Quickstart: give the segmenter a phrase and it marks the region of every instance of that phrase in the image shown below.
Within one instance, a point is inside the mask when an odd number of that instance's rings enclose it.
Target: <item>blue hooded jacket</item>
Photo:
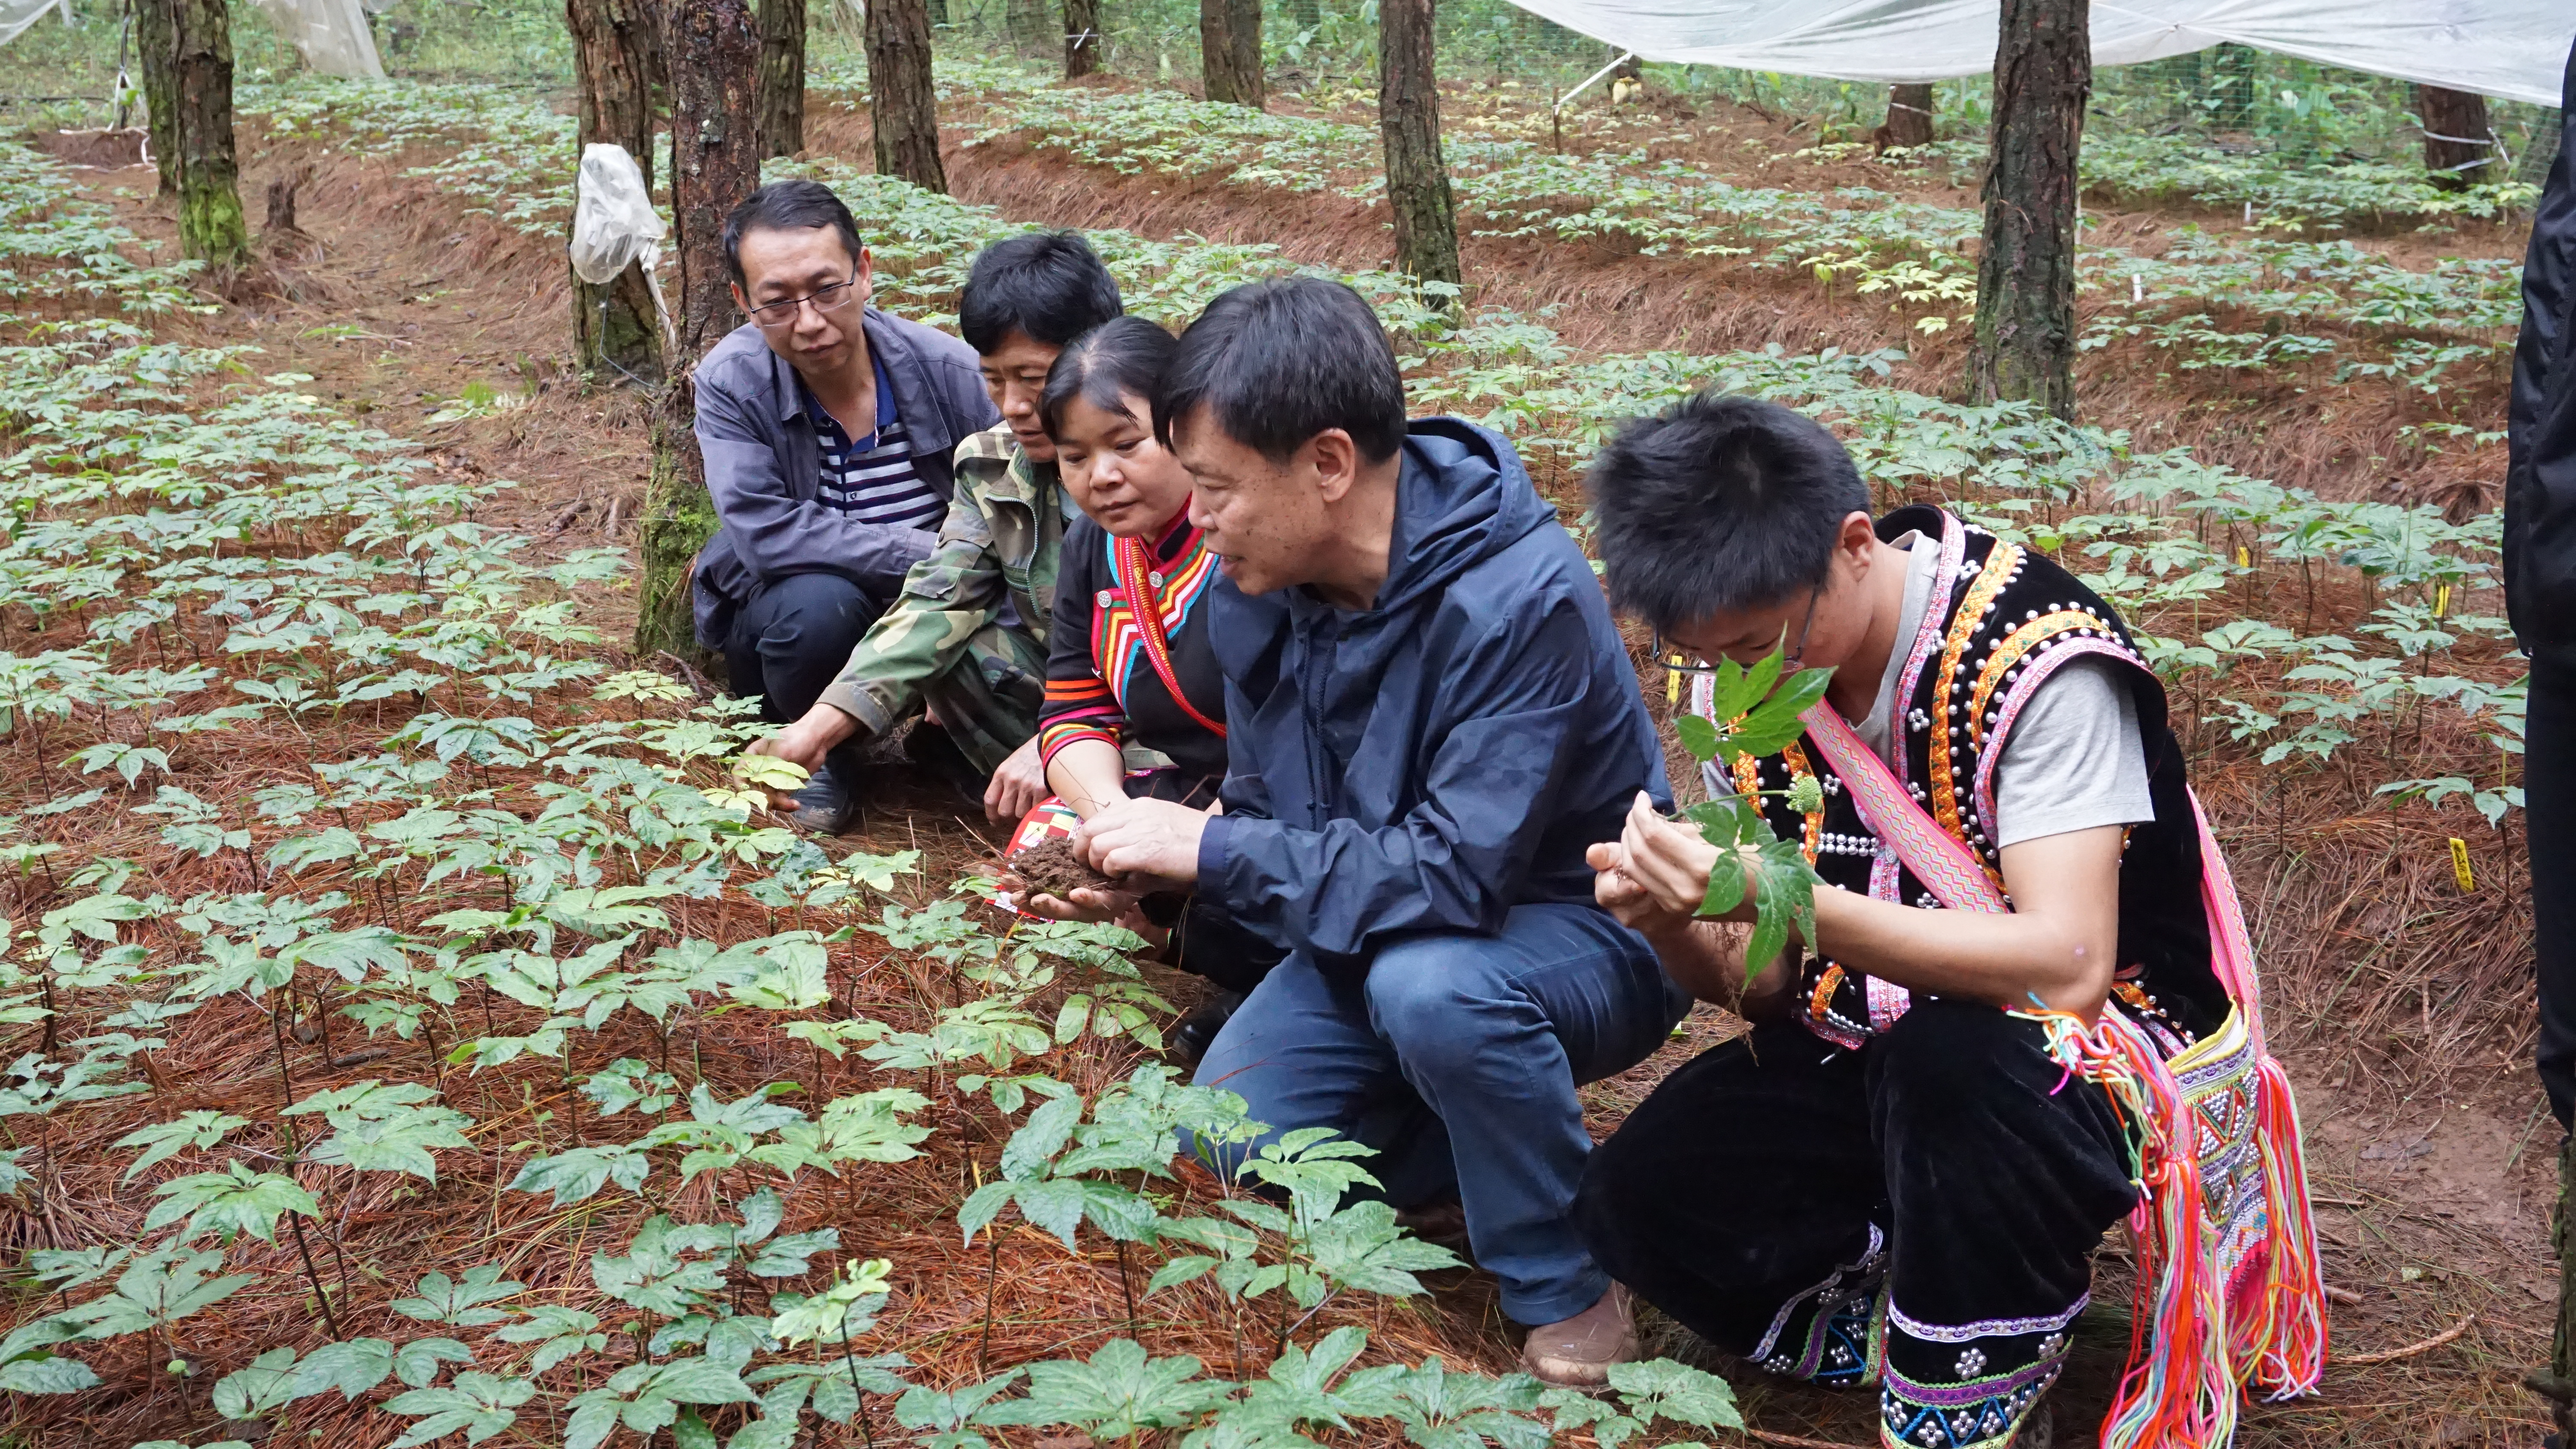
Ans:
[[[1659,744],[1594,571],[1503,437],[1452,417],[1412,422],[1404,445],[1388,574],[1372,609],[1340,612],[1298,587],[1250,597],[1222,581],[1210,600],[1210,634],[1226,678],[1229,763],[1221,814],[1208,824],[1199,851],[1199,889],[1239,921],[1285,949],[1306,951],[1327,975],[1356,980],[1382,944],[1410,932],[1495,933],[1514,904],[1592,901],[1594,874],[1583,859],[1588,844],[1615,839],[1637,790],[1670,804]]]

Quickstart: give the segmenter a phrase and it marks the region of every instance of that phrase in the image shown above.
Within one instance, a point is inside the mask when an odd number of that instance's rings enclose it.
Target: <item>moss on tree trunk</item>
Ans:
[[[1462,277],[1453,194],[1442,157],[1439,113],[1434,71],[1434,0],[1382,0],[1380,11],[1380,121],[1398,270],[1423,282],[1461,283]]]
[[[247,256],[248,230],[239,194],[233,122],[233,56],[226,0],[156,0],[167,5],[176,103],[173,110],[180,235],[184,253],[222,268],[237,265]]]
[[[1200,0],[1203,93],[1206,100],[1264,108],[1266,101],[1262,61],[1261,0]]]
[[[2073,383],[2077,160],[2090,76],[2087,0],[2002,0],[1999,50],[1995,67],[1991,158],[1984,190],[1984,221],[1969,388],[1976,401],[2029,400],[2060,417],[2073,418],[2076,405]]]
[[[649,188],[652,178],[653,92],[663,70],[655,30],[644,0],[566,0],[566,17],[573,40],[578,97],[578,142],[619,144],[635,159]],[[607,285],[596,285],[571,277],[573,328],[580,365],[595,381],[658,384],[665,374],[659,323],[640,265],[633,265]]]
[[[688,584],[691,562],[718,525],[694,431],[693,369],[697,360],[735,321],[721,239],[724,217],[758,185],[760,150],[753,93],[761,42],[747,0],[670,0],[663,29],[672,108],[673,157],[670,175],[679,281],[673,300],[677,338],[676,376],[655,419],[652,464],[641,524],[643,561],[635,651],[645,659],[666,650],[685,658],[697,657]]]
[[[806,0],[759,0],[758,19],[761,41],[758,100],[763,156],[791,157],[804,149],[805,76],[808,11]]]
[[[129,0],[134,6],[134,31],[146,108],[149,143],[158,174],[158,196],[174,196],[178,188],[178,93],[175,72],[175,44],[168,0]]]
[[[937,128],[936,94],[933,83],[930,18],[921,0],[872,0],[867,8],[865,27],[870,107],[877,171],[942,194],[947,190]]]

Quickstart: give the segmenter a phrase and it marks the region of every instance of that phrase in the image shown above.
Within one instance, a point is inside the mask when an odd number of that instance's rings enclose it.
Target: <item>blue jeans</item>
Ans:
[[[1626,1070],[1656,1050],[1686,1010],[1689,999],[1666,978],[1646,941],[1589,905],[1537,904],[1512,908],[1498,937],[1442,934],[1405,938],[1378,951],[1363,984],[1330,983],[1303,953],[1291,954],[1255,988],[1212,1044],[1194,1080],[1240,1094],[1272,1135],[1323,1125],[1379,1150],[1366,1165],[1398,1208],[1427,1203],[1457,1193],[1478,1262],[1500,1280],[1502,1306],[1515,1321],[1540,1326],[1578,1314],[1598,1300],[1608,1283],[1567,1218],[1591,1145],[1576,1086]]]

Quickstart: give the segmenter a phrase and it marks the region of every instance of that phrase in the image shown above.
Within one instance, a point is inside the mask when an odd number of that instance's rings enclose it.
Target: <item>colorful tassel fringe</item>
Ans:
[[[2214,967],[2236,1006],[2221,1029],[2168,1062],[2143,1030],[2111,1006],[2091,1028],[2064,1012],[2032,1011],[2048,1030],[2051,1054],[2069,1070],[2106,1088],[2131,1128],[2140,1201],[2131,1218],[2137,1273],[2130,1358],[2102,1431],[2103,1449],[2221,1449],[2232,1440],[2242,1388],[2262,1389],[2275,1401],[2314,1391],[2322,1375],[2328,1342],[2324,1294],[2294,1098],[2281,1066],[2266,1054],[2252,951],[2230,874],[2204,816],[2199,820]],[[2249,1077],[2261,1176],[2261,1231],[2245,1241],[2241,1221],[2212,1221],[2204,1167],[2227,1171],[2223,1159],[2204,1165],[2202,1101],[2216,1102],[2222,1122]],[[2232,1219],[2248,1214],[2230,1191],[2217,1206]],[[2217,1143],[2222,1159],[2233,1133]]]

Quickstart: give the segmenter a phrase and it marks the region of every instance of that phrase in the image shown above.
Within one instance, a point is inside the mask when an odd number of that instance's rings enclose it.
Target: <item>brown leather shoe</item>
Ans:
[[[1573,1317],[1529,1330],[1522,1354],[1524,1369],[1545,1384],[1560,1388],[1591,1389],[1605,1385],[1610,1365],[1637,1360],[1641,1351],[1633,1320],[1631,1292],[1621,1285],[1614,1283],[1596,1304]]]

